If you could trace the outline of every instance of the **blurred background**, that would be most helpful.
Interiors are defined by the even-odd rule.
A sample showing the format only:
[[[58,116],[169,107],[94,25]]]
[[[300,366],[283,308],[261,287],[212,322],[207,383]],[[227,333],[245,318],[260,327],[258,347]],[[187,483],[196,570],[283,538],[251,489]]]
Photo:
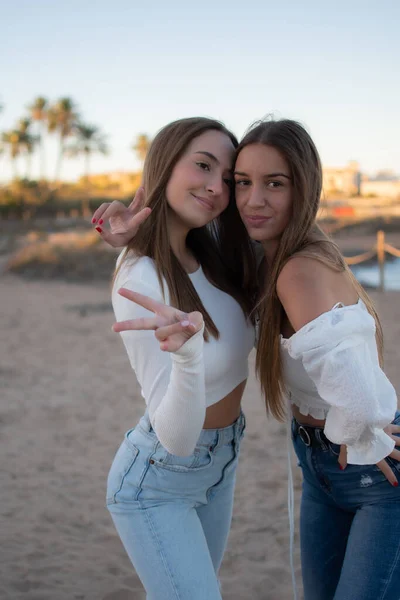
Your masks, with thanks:
[[[368,288],[380,312],[386,337],[386,371],[400,391],[399,358],[400,318],[400,81],[398,75],[400,6],[392,0],[352,0],[323,3],[312,0],[272,2],[204,1],[200,3],[153,0],[152,4],[125,0],[57,3],[47,0],[2,2],[0,127],[0,429],[4,465],[0,477],[3,542],[0,546],[0,598],[39,600],[122,600],[145,598],[141,586],[122,549],[104,506],[106,474],[124,431],[136,423],[144,405],[118,336],[111,332],[110,283],[117,251],[104,245],[90,223],[93,210],[103,202],[116,199],[129,204],[140,184],[143,164],[151,139],[164,124],[182,117],[201,115],[220,119],[240,138],[253,121],[268,116],[295,118],[305,125],[318,146],[324,166],[324,184],[319,221],[338,243],[360,281]],[[256,380],[250,378],[244,404],[249,426],[243,447],[232,532],[221,575],[224,597],[234,600],[284,600],[292,598],[286,502],[287,470],[285,428],[265,418]],[[296,568],[300,585],[298,542],[296,535]],[[297,506],[300,474],[295,472]]]

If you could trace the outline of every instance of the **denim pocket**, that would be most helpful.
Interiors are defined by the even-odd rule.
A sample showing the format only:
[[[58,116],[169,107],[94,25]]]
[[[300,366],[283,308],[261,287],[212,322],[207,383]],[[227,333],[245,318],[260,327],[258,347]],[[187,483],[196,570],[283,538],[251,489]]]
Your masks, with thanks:
[[[121,490],[126,477],[132,468],[137,458],[139,452],[138,448],[131,443],[128,439],[124,439],[115,456],[108,475],[107,486],[107,493],[106,500],[107,504],[115,504],[117,495]]]
[[[159,458],[154,454],[151,464],[160,469],[167,470],[179,473],[198,472],[211,467],[213,463],[213,455],[210,449],[204,446],[198,446],[192,455],[188,456],[180,456],[174,455],[164,450]]]

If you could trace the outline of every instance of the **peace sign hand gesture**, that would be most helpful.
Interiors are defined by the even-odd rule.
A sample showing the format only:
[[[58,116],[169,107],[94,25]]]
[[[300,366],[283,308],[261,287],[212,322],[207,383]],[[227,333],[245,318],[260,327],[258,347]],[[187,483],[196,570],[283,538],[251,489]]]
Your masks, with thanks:
[[[198,332],[202,330],[204,323],[202,314],[196,311],[188,314],[177,309],[157,301],[149,297],[122,287],[118,292],[120,295],[152,312],[155,316],[134,319],[115,323],[112,328],[116,332],[135,330],[154,330],[156,338],[160,343],[160,349],[164,351],[173,352],[177,351],[192,337]]]
[[[114,247],[121,247],[126,246],[135,235],[143,222],[147,219],[151,212],[149,207],[142,208],[144,199],[144,188],[140,187],[128,208],[121,201],[114,201],[111,203],[104,203],[94,212],[93,216],[92,223],[96,225],[96,229],[107,243]],[[101,227],[108,219],[110,226],[109,230]]]

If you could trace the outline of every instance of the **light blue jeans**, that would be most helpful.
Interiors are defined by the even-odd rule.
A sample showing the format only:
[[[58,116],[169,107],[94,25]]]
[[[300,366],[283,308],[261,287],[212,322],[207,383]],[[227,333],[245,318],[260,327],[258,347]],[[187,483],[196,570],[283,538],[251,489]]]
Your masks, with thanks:
[[[201,434],[193,454],[188,457],[179,457],[168,453],[159,441],[146,413],[135,428],[128,431],[115,457],[108,476],[107,493],[107,506],[126,551],[147,593],[147,600],[221,600],[218,573],[226,546],[231,523],[236,470],[240,443],[245,429],[245,419],[243,413],[234,424],[225,428],[202,430]]]
[[[296,432],[295,421],[292,428],[294,446],[303,474],[303,491],[301,503],[300,530],[304,600],[400,600],[400,487],[393,487],[376,465],[348,465],[344,471],[340,470],[338,462],[340,447],[326,439],[322,429],[307,427],[312,439],[310,445],[308,436]],[[400,463],[388,457],[387,461],[400,481]],[[400,412],[392,423],[400,425]]]

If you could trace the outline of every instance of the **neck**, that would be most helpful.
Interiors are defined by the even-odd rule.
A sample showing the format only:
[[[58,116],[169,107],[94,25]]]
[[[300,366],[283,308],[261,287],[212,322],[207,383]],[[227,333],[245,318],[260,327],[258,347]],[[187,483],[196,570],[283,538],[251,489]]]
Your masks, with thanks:
[[[267,263],[269,267],[271,266],[273,262],[278,248],[279,242],[278,240],[270,240],[262,242],[262,244]]]
[[[198,264],[186,243],[187,236],[190,230],[186,225],[172,214],[170,214],[168,223],[169,229],[170,244],[173,252],[176,257],[186,271],[191,272],[197,269]]]

